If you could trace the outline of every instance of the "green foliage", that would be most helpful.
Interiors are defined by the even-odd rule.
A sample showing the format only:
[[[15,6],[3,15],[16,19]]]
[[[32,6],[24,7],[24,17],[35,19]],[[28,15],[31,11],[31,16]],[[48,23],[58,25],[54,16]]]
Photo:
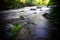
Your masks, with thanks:
[[[56,4],[52,2],[54,2],[54,0],[50,0],[48,4],[49,7],[49,5],[53,5]]]
[[[51,14],[50,15],[52,19],[52,23],[55,24],[56,21],[55,20],[56,15],[55,12],[55,8],[53,8]]]
[[[21,0],[0,0],[0,4],[3,4],[0,6],[0,10],[12,9],[14,9],[18,8],[23,7],[24,4],[21,2],[19,1]]]
[[[60,13],[59,15],[60,11],[57,10],[60,10],[58,5],[56,1],[55,3],[56,0],[55,1],[53,0],[50,1],[53,3],[52,6],[55,5],[57,6],[53,8],[52,7],[52,11],[50,15],[52,19],[50,20],[52,20],[52,24],[56,26],[59,25],[60,25],[59,23],[60,17],[59,19]],[[54,2],[52,2],[52,1],[53,1]]]
[[[12,37],[16,37],[16,36],[21,28],[22,28],[22,26],[24,25],[20,24],[15,25],[17,24],[13,25],[13,26],[10,31],[12,36]]]
[[[47,5],[48,4],[50,0],[33,0],[33,4],[38,5]]]
[[[47,5],[48,4],[50,0],[0,0],[0,4],[3,4],[0,6],[0,10],[13,9],[15,9],[27,6],[40,5]],[[51,1],[50,3],[52,3]]]

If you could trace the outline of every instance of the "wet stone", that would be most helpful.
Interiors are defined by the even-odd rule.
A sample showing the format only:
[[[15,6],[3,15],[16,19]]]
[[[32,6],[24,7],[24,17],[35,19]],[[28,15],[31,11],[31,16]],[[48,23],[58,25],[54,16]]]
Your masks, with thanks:
[[[27,19],[29,19],[28,17]]]
[[[14,25],[11,24],[7,24],[4,29],[3,29],[1,33],[2,33],[1,36],[2,34],[2,38],[7,39],[11,36],[11,35],[10,31],[12,26]]]
[[[19,17],[23,20],[24,20],[26,19],[22,16]]]
[[[38,6],[37,9],[41,8],[43,7]]]
[[[23,12],[24,12],[24,10],[20,11]]]
[[[48,19],[50,18],[48,13],[46,13],[41,16],[43,16]]]
[[[35,23],[31,23],[31,24],[36,25]]]
[[[13,25],[11,24],[7,24],[9,25],[6,25],[5,29],[6,31],[11,29],[12,26],[13,28]]]
[[[32,8],[29,10],[35,10],[33,11],[37,10]]]
[[[33,14],[38,14],[36,12]]]

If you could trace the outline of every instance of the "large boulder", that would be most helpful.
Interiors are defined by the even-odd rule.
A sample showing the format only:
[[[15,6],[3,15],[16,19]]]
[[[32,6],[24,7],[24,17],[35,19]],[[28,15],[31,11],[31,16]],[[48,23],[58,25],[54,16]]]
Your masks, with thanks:
[[[39,9],[43,8],[40,6],[35,7],[38,9]]]
[[[41,15],[48,19],[50,19],[50,17],[48,13],[44,13],[46,14]]]
[[[32,8],[29,10],[34,10],[35,11],[37,9]]]

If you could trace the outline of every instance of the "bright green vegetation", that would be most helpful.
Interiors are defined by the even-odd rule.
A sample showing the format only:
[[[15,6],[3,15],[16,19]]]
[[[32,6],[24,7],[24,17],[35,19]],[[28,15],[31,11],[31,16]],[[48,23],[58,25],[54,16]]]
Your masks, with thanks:
[[[31,4],[36,5],[48,5],[48,4],[50,0],[19,0],[25,4],[28,3],[26,4],[30,4],[33,5]]]
[[[24,25],[20,24],[15,25],[17,24],[13,25],[13,26],[10,31],[12,36],[12,37],[16,37],[19,31],[22,27]]]
[[[16,9],[27,6],[35,6],[33,5],[39,6],[37,5],[43,6],[41,5],[47,6],[49,3],[50,1],[50,5],[51,4],[50,0],[0,0],[0,4],[3,4],[0,6],[1,10],[12,9]]]
[[[44,5],[47,6],[50,0],[33,0],[33,4],[36,5],[42,5],[40,6]]]

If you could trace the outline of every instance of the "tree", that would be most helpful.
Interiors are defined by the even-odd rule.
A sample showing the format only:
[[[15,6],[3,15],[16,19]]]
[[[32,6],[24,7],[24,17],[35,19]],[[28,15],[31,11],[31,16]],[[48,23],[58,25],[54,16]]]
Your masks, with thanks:
[[[47,5],[48,4],[50,0],[33,0],[33,4],[36,5]]]
[[[56,27],[56,30],[52,31],[52,34],[50,35],[54,35],[52,37],[53,39],[52,40],[56,39],[59,40],[60,38],[58,37],[60,28],[59,29],[60,25],[60,17],[59,19],[60,15],[60,8],[59,10],[60,6],[59,7],[60,3],[60,0],[51,0],[50,2],[54,1],[53,2],[52,5],[56,5],[56,7],[52,8],[52,13],[51,11],[50,17],[52,18],[51,21],[52,19],[51,23],[54,25],[51,27]]]
[[[22,4],[24,3],[19,1],[21,0],[0,0],[0,6],[1,4],[0,9],[1,10],[12,9],[23,7],[24,4]]]

